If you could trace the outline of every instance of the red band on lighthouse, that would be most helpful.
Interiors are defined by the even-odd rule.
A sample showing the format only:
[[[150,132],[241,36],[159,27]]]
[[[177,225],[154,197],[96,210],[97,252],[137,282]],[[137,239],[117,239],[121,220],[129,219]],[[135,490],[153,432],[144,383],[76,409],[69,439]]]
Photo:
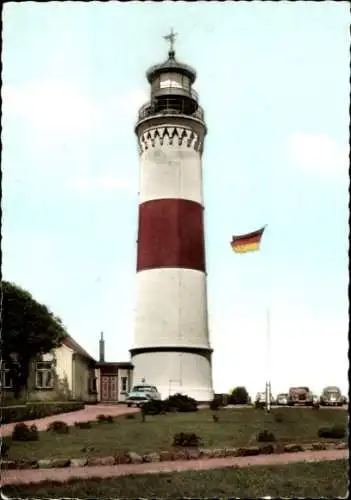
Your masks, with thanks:
[[[139,227],[138,244],[137,271],[165,267],[177,267],[197,270],[205,272],[205,258],[203,212],[203,207],[195,202],[183,199],[159,199],[142,203],[139,207]]]

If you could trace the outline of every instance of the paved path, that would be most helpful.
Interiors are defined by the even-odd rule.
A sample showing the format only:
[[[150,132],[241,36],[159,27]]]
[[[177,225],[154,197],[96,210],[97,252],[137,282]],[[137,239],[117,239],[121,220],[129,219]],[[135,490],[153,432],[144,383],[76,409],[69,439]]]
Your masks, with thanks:
[[[76,421],[96,420],[97,416],[101,414],[116,416],[139,412],[140,410],[136,408],[128,408],[125,404],[117,405],[105,405],[99,404],[97,405],[87,405],[81,410],[55,415],[33,420],[26,421],[24,422],[28,425],[36,424],[39,431],[46,430],[48,424],[54,421],[58,420],[66,422],[69,426],[73,426]],[[11,434],[16,422],[12,423],[1,425],[0,434],[3,437]]]
[[[251,457],[238,457],[216,458],[204,460],[192,460],[172,462],[164,462],[107,466],[98,466],[56,469],[18,470],[8,470],[2,471],[1,478],[1,485],[35,483],[47,480],[54,481],[65,481],[73,478],[88,479],[96,477],[101,478],[108,478],[134,474],[160,473],[190,470],[198,470],[213,469],[227,467],[237,467],[241,468],[245,467],[275,465],[284,465],[289,463],[322,461],[329,460],[337,460],[344,459],[349,457],[349,450],[328,450],[324,451],[314,451],[294,453],[287,453],[279,455],[263,455]]]

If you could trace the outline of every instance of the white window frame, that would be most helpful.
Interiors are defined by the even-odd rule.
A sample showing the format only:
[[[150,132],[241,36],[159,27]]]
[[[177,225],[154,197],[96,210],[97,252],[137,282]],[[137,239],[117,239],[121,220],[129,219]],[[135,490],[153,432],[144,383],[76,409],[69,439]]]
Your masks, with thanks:
[[[121,379],[121,391],[123,392],[128,391],[128,376],[122,376]],[[125,386],[124,388],[124,384],[125,382]]]
[[[35,385],[36,389],[42,390],[45,389],[53,389],[54,385],[53,368],[53,362],[51,361],[38,361],[36,362],[35,371]],[[40,383],[40,378],[39,374],[47,374],[45,373],[50,373],[51,375],[49,384],[45,383],[45,384]]]
[[[9,367],[8,369],[6,362],[4,362],[2,363],[1,372],[1,387],[4,389],[13,389],[13,380],[11,376],[10,380],[10,385],[6,384],[6,374],[7,374],[11,371]]]

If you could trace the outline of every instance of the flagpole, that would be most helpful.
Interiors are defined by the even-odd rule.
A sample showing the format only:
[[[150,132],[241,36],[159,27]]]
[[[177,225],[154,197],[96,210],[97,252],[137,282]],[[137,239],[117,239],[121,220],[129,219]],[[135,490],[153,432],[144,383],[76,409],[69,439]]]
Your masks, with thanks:
[[[271,393],[270,370],[270,309],[268,305],[266,313],[266,335],[267,349],[266,360],[267,364],[267,368],[266,377],[267,375],[266,384],[266,409],[267,413],[269,413],[271,408]]]

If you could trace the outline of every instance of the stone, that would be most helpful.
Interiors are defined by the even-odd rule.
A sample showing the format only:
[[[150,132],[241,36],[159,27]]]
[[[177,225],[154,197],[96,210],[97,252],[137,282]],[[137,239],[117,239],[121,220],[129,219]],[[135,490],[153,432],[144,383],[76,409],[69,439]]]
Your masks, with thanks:
[[[239,457],[248,456],[255,456],[260,454],[260,449],[259,447],[251,446],[250,447],[246,447],[240,448],[237,449],[237,455],[235,455]]]
[[[87,465],[88,459],[86,458],[74,458],[76,459],[71,459],[70,462],[71,467],[83,467]]]
[[[114,462],[116,465],[127,464],[131,463],[131,459],[128,451],[124,453],[122,452],[115,456],[115,462]]]
[[[238,455],[236,455],[237,451],[237,448],[226,448],[225,451],[225,456],[228,457],[234,457]]]
[[[170,451],[159,451],[160,461],[172,461],[173,459],[173,453]]]
[[[142,463],[143,461],[143,457],[138,454],[134,452],[128,452],[127,455],[128,455],[130,459],[130,463],[135,464]]]
[[[208,459],[213,458],[213,451],[212,449],[200,448],[199,450],[200,454],[200,458],[203,459]]]
[[[187,452],[183,450],[177,450],[173,452],[173,460],[179,461],[182,460],[187,460],[188,456]]]
[[[16,461],[16,469],[34,469],[38,468],[38,462],[35,460],[18,460],[20,461]]]
[[[195,460],[199,459],[200,455],[200,453],[199,449],[193,448],[195,449],[188,449],[187,452],[189,461],[190,460]]]
[[[6,460],[2,460],[1,463],[1,469],[3,470],[16,469],[17,467],[17,463],[14,461]]]
[[[52,467],[55,468],[60,468],[67,467],[70,465],[70,461],[69,459],[65,459],[61,458],[62,459],[57,458],[52,460]]]
[[[339,442],[341,443],[338,443],[334,445],[334,449],[342,450],[347,449],[348,449],[348,443],[344,442]]]
[[[273,454],[275,451],[275,446],[272,444],[268,444],[263,446],[262,446],[258,449],[260,450],[260,454]]]
[[[301,445],[295,444],[286,444],[284,447],[284,451],[288,453],[299,452],[303,451],[303,447]]]
[[[41,468],[51,468],[52,466],[52,461],[47,459],[41,459],[43,460],[38,460],[38,467]]]
[[[311,443],[313,444],[309,447],[304,447],[304,449],[308,448],[307,449],[306,451],[310,450],[308,449],[315,451],[326,450],[327,448],[326,444],[325,443],[317,442],[315,443]]]
[[[215,458],[225,457],[226,455],[226,450],[224,449],[214,449],[212,450],[213,454],[212,456]]]
[[[143,456],[143,461],[148,463],[153,462],[158,462],[160,461],[160,457],[158,453],[154,452],[150,452],[152,453],[148,453]]]
[[[115,457],[111,456],[101,456],[99,457],[92,457],[88,458],[88,463],[87,461],[88,466],[99,466],[114,465],[115,463]]]

